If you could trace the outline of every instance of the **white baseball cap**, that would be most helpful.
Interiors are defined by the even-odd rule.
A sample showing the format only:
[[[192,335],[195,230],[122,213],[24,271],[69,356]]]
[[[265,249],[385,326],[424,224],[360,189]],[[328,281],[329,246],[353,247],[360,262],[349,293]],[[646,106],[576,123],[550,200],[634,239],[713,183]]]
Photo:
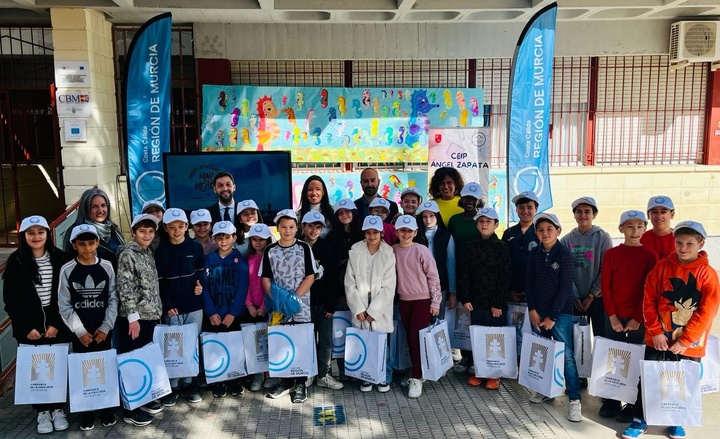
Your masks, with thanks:
[[[463,197],[469,196],[477,199],[481,199],[483,194],[481,186],[475,182],[469,182],[463,186],[460,196]]]
[[[362,228],[363,232],[364,231],[372,229],[382,232],[383,230],[383,222],[382,218],[376,215],[369,215],[364,218]]]
[[[80,235],[85,233],[89,233],[95,235],[99,240],[99,235],[95,226],[90,224],[81,224],[76,226],[72,229],[70,237],[70,241],[73,242]]]
[[[291,209],[283,209],[277,213],[273,221],[277,224],[279,220],[280,219],[284,217],[290,218],[295,220],[297,222],[298,219],[296,213]]]
[[[344,198],[337,202],[333,207],[333,213],[337,213],[337,211],[341,209],[352,210],[357,208],[352,199],[348,198]]]
[[[321,223],[325,226],[325,217],[320,212],[314,211],[308,211],[303,217],[301,223],[306,224],[317,223]]]
[[[269,239],[272,235],[267,225],[260,223],[250,226],[250,229],[247,235],[248,238],[256,236],[265,239]]]
[[[425,211],[429,211],[435,213],[439,213],[439,208],[436,202],[432,200],[430,200],[421,204],[419,208],[416,213],[419,215],[423,212]]]
[[[149,220],[153,222],[155,226],[156,231],[157,230],[159,222],[158,218],[155,216],[151,214],[139,214],[134,217],[132,222],[131,225],[131,229],[132,229],[139,223],[144,220]]]
[[[231,221],[220,221],[215,223],[212,229],[212,235],[213,237],[219,234],[227,234],[231,235],[236,233],[236,228]]]
[[[165,211],[163,218],[163,222],[166,224],[170,224],[172,222],[177,221],[188,222],[187,216],[184,210],[177,208],[170,208]]]
[[[647,205],[647,211],[648,211],[656,207],[664,207],[670,210],[675,210],[674,204],[670,197],[662,195],[658,195],[650,198]]]
[[[382,207],[389,211],[390,209],[390,202],[384,198],[378,196],[374,199],[373,199],[369,205],[369,208],[380,207]]]
[[[421,199],[422,199],[422,196],[415,186],[409,186],[402,190],[400,198],[402,200],[403,197],[408,194],[412,194],[415,195]]]
[[[707,233],[702,224],[698,222],[694,221],[683,221],[675,225],[673,232],[674,236],[680,229],[685,228],[689,228],[702,235],[703,239],[707,238]]]
[[[628,221],[635,219],[643,221],[647,226],[647,220],[645,215],[642,211],[636,210],[629,210],[621,213],[620,219],[619,226],[621,226]]]
[[[210,214],[209,210],[205,209],[199,209],[191,212],[190,219],[191,224],[194,225],[201,222],[212,222],[211,214]]]
[[[594,198],[589,196],[585,196],[574,200],[570,207],[574,210],[578,205],[583,204],[589,205],[594,207],[597,209],[598,207],[596,202]]]
[[[536,228],[538,221],[543,220],[543,219],[548,220],[557,227],[560,229],[561,225],[558,218],[555,214],[543,212],[543,213],[536,214],[533,219],[533,224]]]
[[[412,230],[417,230],[418,228],[417,221],[415,217],[411,215],[402,215],[397,218],[395,225],[396,229],[406,228]]]
[[[535,202],[535,203],[539,205],[539,200],[537,195],[532,191],[524,191],[519,193],[515,196],[511,200],[513,204],[517,204],[519,200],[524,199],[528,199]]]
[[[148,208],[152,207],[156,207],[160,208],[164,213],[166,209],[163,204],[158,200],[149,200],[144,202],[142,206],[141,213],[145,213]]]
[[[49,226],[46,219],[43,217],[38,215],[34,215],[26,218],[22,220],[19,231],[21,233],[33,226],[40,226],[49,230]]]
[[[237,214],[239,214],[243,211],[247,209],[252,208],[258,210],[260,210],[259,209],[255,201],[251,199],[247,199],[249,200],[244,200],[239,202],[237,205],[236,210]]]
[[[476,221],[481,217],[486,217],[495,220],[499,220],[498,214],[495,209],[494,209],[490,207],[487,207],[480,209],[476,214],[474,218],[475,222]]]

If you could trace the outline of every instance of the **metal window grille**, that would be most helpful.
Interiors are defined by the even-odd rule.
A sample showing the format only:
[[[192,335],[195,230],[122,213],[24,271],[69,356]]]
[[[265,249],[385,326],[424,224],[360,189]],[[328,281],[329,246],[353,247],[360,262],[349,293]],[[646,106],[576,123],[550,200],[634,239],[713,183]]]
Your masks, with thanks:
[[[708,69],[705,63],[694,63],[681,70],[669,71],[669,56],[628,56],[624,57],[600,57],[598,65],[598,100],[596,120],[597,127],[594,151],[596,164],[630,165],[637,164],[689,164],[700,163],[702,159]]]
[[[47,91],[48,85],[54,82],[54,66],[52,36],[52,28],[28,27],[0,27],[0,87],[25,88],[39,88]]]
[[[197,151],[199,147],[198,134],[198,102],[196,86],[196,70],[193,43],[193,34],[192,27],[184,26],[175,26],[172,30],[171,69],[172,96],[171,115],[171,142],[170,151],[175,152],[188,152]],[[114,26],[113,31],[115,66],[115,76],[119,133],[123,132],[125,123],[122,108],[122,80],[126,55],[135,34],[140,26]],[[124,139],[120,135],[121,168],[126,172],[125,165],[126,161]]]

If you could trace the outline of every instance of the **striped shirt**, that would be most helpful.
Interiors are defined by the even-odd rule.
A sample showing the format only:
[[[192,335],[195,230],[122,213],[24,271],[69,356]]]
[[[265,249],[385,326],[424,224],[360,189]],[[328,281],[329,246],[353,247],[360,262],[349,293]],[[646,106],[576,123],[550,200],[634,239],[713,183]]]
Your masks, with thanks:
[[[47,251],[41,258],[34,258],[38,266],[38,272],[41,283],[36,285],[36,291],[41,301],[43,307],[49,306],[51,299],[51,293],[53,269],[50,261],[50,257]]]

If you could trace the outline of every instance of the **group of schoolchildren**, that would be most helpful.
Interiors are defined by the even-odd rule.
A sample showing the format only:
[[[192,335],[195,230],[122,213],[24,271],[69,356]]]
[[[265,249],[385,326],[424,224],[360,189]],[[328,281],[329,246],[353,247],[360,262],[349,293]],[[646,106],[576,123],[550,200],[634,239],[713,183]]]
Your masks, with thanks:
[[[649,231],[644,211],[624,211],[618,224],[625,241],[613,249],[609,234],[593,224],[599,208],[592,197],[578,198],[571,206],[578,226],[560,240],[561,225],[554,213],[538,213],[538,196],[524,191],[512,199],[520,222],[496,236],[499,219],[496,210],[484,206],[482,188],[478,183],[457,184],[456,202],[427,200],[412,186],[401,193],[402,214],[391,215],[392,203],[378,195],[362,209],[352,199],[343,199],[331,207],[324,181],[315,175],[306,182],[300,211],[280,210],[274,219],[280,239],[275,241],[254,200],[242,200],[234,210],[236,221],[212,221],[209,209],[192,210],[189,222],[184,210],[149,201],[131,223],[133,241],[119,249],[116,271],[111,263],[97,257],[98,231],[91,223],[74,226],[69,237],[76,255],[70,262],[52,245],[47,221],[38,215],[24,219],[20,228],[20,248],[9,258],[5,278],[4,298],[18,343],[39,345],[71,340],[73,353],[111,349],[111,330],[117,331],[118,353],[128,352],[152,342],[155,324],[197,325],[199,332],[241,331],[241,324],[265,321],[272,324],[315,323],[319,375],[292,379],[269,378],[260,373],[252,377],[251,392],[266,388],[269,399],[291,394],[294,404],[306,401],[308,384],[338,390],[347,382],[342,359],[336,360],[340,378],[331,375],[332,317],[336,310],[350,310],[353,326],[392,334],[399,319],[407,335],[411,369],[400,385],[408,388],[408,398],[420,398],[423,387],[419,332],[458,304],[470,312],[472,325],[506,326],[508,302],[527,302],[532,331],[565,343],[565,383],[569,400],[568,420],[581,422],[580,390],[588,381],[579,379],[573,352],[573,325],[577,315],[588,317],[595,335],[633,343],[646,342],[646,359],[663,360],[666,352],[697,362],[704,354],[707,337],[718,306],[718,279],[702,249],[707,234],[700,222],[684,221],[670,228],[675,212],[670,197],[651,197],[646,210],[653,227]],[[172,393],[133,411],[124,410],[123,420],[137,426],[150,424],[153,415],[175,404],[180,395],[192,404],[202,401],[196,382],[190,377],[171,381]],[[639,392],[635,405],[604,399],[599,415],[632,422],[622,436],[634,439],[646,431]],[[37,405],[39,434],[68,428],[62,404]],[[475,377],[471,352],[464,352],[453,369],[457,373],[471,372],[467,384],[498,390],[501,380]],[[238,380],[211,385],[214,398],[244,393],[243,382]],[[379,392],[388,392],[393,378],[393,359],[388,355],[387,379],[376,386]],[[93,429],[94,414],[86,411],[81,418],[81,430]],[[99,412],[103,426],[116,423],[112,408]],[[670,438],[685,438],[681,425],[669,429]],[[534,393],[529,400],[539,404],[549,399]],[[370,392],[374,384],[360,381],[360,391]],[[287,301],[296,302],[294,312],[287,312]],[[195,239],[186,232],[191,225]]]

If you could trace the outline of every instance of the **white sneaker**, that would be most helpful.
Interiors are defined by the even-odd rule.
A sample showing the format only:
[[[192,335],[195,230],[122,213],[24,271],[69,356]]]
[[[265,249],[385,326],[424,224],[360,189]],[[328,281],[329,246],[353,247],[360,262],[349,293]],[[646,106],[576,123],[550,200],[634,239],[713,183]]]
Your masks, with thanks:
[[[537,392],[534,392],[531,396],[529,400],[529,402],[533,403],[538,404],[554,400],[554,398],[551,398],[543,395]]]
[[[321,387],[329,388],[332,390],[338,390],[344,387],[343,383],[337,381],[334,377],[328,374],[324,377],[316,379],[316,386]]]
[[[455,362],[459,362],[462,358],[462,355],[460,349],[454,349],[456,348],[452,349],[452,355],[453,359]]]
[[[377,388],[378,392],[383,393],[385,393],[389,391],[390,389],[390,384],[386,382],[385,382],[378,384]]]
[[[311,376],[307,378],[305,384],[306,388],[309,387],[310,387],[313,385],[315,378],[315,376]]]
[[[409,382],[408,393],[408,398],[415,399],[419,398],[422,394],[422,385],[423,387],[422,381],[418,379],[411,378],[407,381]]]
[[[568,415],[568,420],[574,422],[581,422],[582,420],[581,408],[581,404],[580,400],[571,400],[569,404]]]
[[[53,432],[53,426],[50,411],[43,411],[38,413],[37,420],[37,432],[40,434],[45,434]]]
[[[264,374],[262,373],[256,373],[251,384],[250,389],[252,392],[256,392],[260,390],[262,387],[264,379]]]
[[[62,409],[57,409],[52,412],[51,418],[53,426],[55,431],[62,431],[68,429],[69,425],[64,412]]]
[[[360,391],[364,393],[370,392],[372,389],[372,383],[368,382],[362,382],[361,386],[360,387]]]

